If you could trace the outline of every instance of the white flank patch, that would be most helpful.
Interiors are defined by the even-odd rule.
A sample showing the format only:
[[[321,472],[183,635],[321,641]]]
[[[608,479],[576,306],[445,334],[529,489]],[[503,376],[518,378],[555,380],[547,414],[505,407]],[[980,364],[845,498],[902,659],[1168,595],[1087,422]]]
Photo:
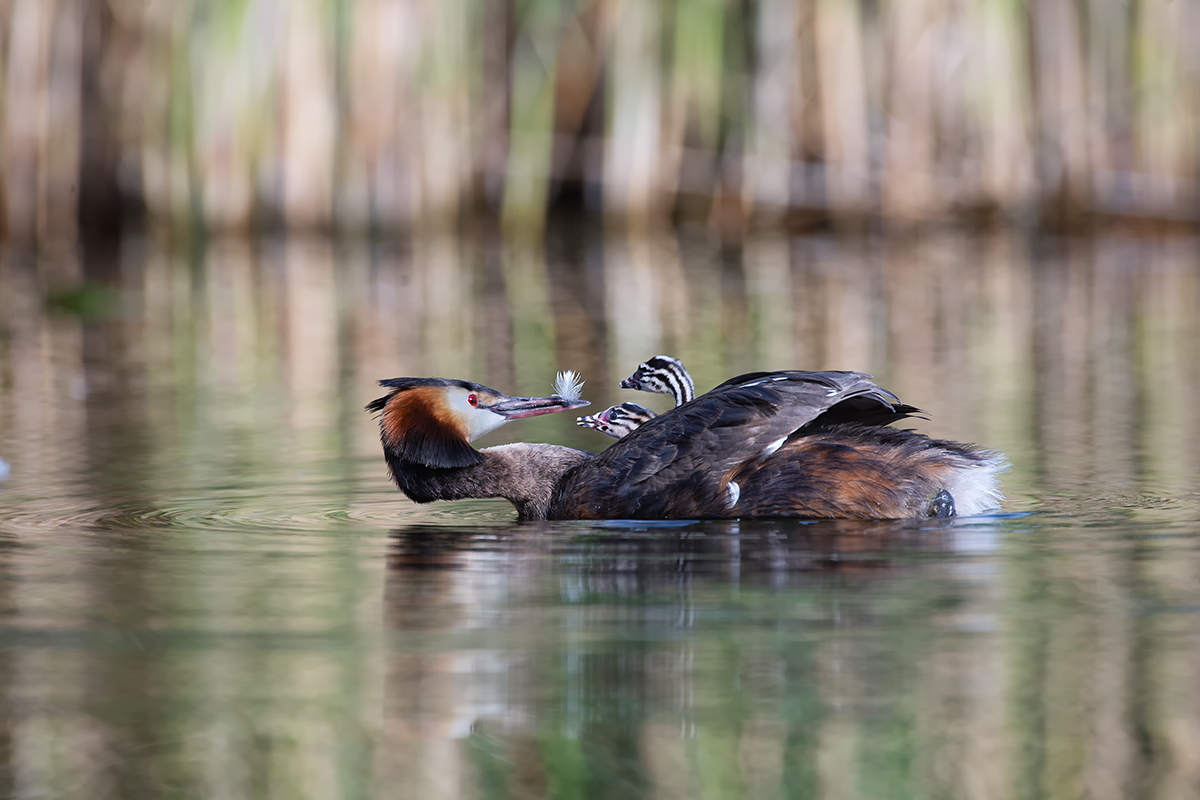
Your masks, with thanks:
[[[960,516],[972,516],[999,509],[1003,497],[998,485],[998,475],[1011,467],[1008,461],[1000,452],[990,452],[986,461],[975,463],[957,469],[946,487],[954,499],[956,514]]]
[[[559,371],[554,384],[554,394],[566,400],[572,401],[580,399],[581,391],[585,382],[581,377],[579,373],[573,370]]]
[[[730,481],[726,488],[726,494],[725,503],[728,508],[733,508],[737,503],[740,497],[740,487],[737,482]]]
[[[787,437],[781,437],[781,438],[767,445],[763,450],[760,455],[761,458],[765,458],[769,456],[779,449],[786,440]]]
[[[788,376],[775,376],[777,377],[765,378],[741,385],[742,387],[747,388],[764,384],[768,382],[774,382],[788,380]]]

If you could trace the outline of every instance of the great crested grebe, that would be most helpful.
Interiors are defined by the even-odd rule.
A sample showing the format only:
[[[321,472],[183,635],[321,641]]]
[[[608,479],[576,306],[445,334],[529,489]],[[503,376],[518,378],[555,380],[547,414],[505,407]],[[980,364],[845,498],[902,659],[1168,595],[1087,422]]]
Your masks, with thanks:
[[[620,387],[670,395],[674,398],[676,407],[695,399],[694,384],[690,375],[678,359],[664,355],[658,355],[640,364],[633,374],[621,381]]]
[[[577,418],[577,425],[595,430],[618,439],[622,438],[656,415],[653,411],[635,403],[625,402],[608,408],[594,415],[581,416]]]
[[[366,406],[378,412],[385,459],[398,486],[415,502],[503,496],[513,503],[522,519],[656,519],[798,517],[885,519],[977,514],[998,507],[997,474],[1008,465],[1002,454],[883,425],[920,413],[858,372],[756,372],[730,379],[699,398],[649,420],[597,455],[558,445],[520,443],[475,450],[468,442],[511,419],[577,408],[587,404],[566,392],[548,398],[513,398],[477,384],[457,380],[401,378],[380,382],[393,391]]]

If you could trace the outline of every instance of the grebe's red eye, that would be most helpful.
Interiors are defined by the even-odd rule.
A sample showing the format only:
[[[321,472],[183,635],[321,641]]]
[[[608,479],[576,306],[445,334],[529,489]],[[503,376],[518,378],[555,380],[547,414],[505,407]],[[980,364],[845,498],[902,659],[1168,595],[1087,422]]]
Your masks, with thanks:
[[[473,407],[476,407],[478,404],[478,399],[476,394],[470,394],[467,399],[468,403]]]

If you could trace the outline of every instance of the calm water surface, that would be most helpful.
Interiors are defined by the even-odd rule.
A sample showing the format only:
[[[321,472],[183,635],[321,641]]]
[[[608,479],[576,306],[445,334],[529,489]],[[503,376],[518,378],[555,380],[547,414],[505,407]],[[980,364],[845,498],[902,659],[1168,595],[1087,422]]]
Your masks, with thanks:
[[[0,796],[20,798],[1125,798],[1200,796],[1200,251],[1195,241],[1120,238],[1038,243],[953,237],[883,245],[828,239],[759,239],[733,253],[696,237],[609,240],[556,237],[543,252],[481,240],[419,239],[401,248],[338,247],[325,242],[223,243],[181,258],[133,242],[111,258],[7,256],[0,267],[0,722]],[[389,486],[366,404],[378,378],[424,374],[475,379],[516,394],[547,393],[556,368],[582,369],[596,410],[624,398],[615,383],[657,351],[682,356],[704,389],[737,372],[766,368],[862,368],[933,417],[922,430],[1003,449],[1013,461],[1003,514],[947,522],[519,523],[503,500],[414,506]],[[554,441],[599,450],[608,441],[558,415],[510,424],[481,442]]]

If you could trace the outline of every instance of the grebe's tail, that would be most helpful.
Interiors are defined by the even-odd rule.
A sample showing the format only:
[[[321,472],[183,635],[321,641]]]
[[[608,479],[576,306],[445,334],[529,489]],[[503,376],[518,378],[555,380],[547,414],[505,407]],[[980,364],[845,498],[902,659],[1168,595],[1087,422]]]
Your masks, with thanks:
[[[1001,452],[992,450],[971,451],[969,460],[952,471],[947,482],[946,488],[953,497],[957,516],[972,516],[997,510],[1004,498],[999,488],[999,475],[1010,468],[1010,462]]]

